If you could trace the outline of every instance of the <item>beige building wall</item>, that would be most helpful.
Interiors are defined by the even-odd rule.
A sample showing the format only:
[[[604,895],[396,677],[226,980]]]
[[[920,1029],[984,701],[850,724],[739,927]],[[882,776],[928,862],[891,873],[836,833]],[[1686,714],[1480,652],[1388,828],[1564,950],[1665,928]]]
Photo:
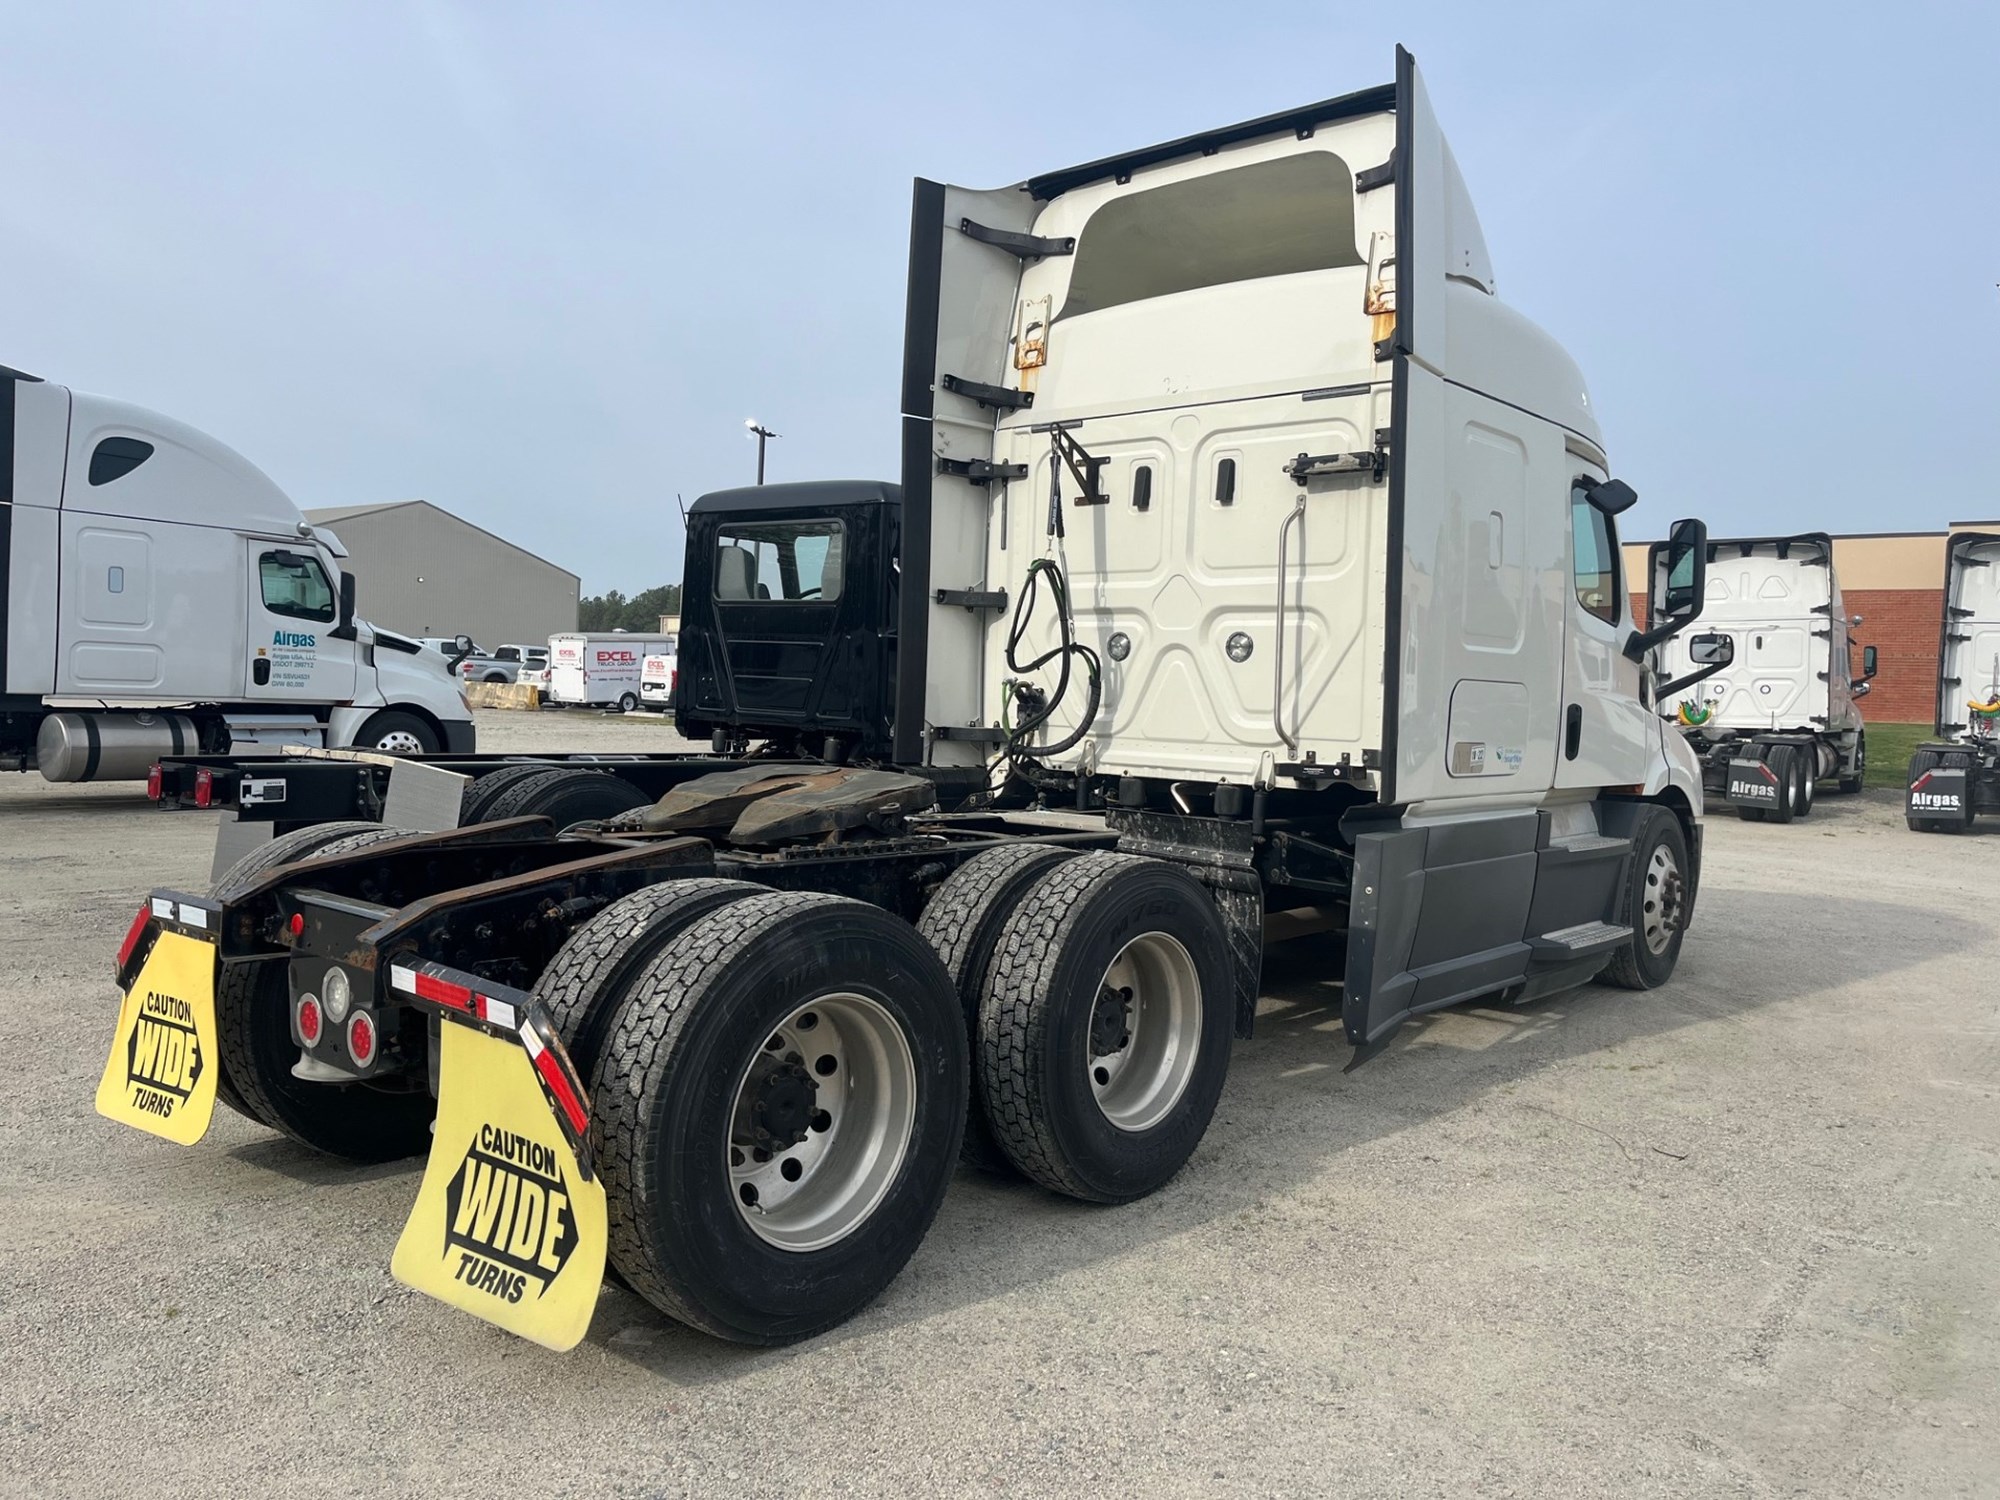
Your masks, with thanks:
[[[426,501],[305,512],[309,521],[332,530],[350,553],[346,566],[356,576],[358,610],[362,617],[405,635],[430,637],[466,633],[487,649],[505,643],[535,644],[577,628],[580,580],[574,575]]]

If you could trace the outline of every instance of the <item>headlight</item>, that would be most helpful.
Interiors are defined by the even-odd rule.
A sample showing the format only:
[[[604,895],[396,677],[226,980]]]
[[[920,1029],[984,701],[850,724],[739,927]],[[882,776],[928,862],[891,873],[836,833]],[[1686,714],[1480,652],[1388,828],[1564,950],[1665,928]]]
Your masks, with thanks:
[[[327,1016],[335,1025],[339,1025],[347,1016],[352,1000],[350,982],[342,969],[334,966],[325,973],[321,989],[321,997]]]

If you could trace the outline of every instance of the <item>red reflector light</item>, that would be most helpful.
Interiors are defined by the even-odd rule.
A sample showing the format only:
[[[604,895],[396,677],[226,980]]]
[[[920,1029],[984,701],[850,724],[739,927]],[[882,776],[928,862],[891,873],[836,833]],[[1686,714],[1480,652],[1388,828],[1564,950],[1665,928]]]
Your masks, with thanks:
[[[297,938],[302,936],[305,926],[305,920],[302,913],[294,913],[289,919],[287,926],[292,937]]]
[[[421,998],[459,1010],[471,1012],[473,995],[469,988],[440,979],[428,974],[419,972],[414,976],[416,993]]]
[[[349,1054],[354,1063],[364,1066],[372,1061],[376,1048],[376,1033],[374,1024],[366,1012],[356,1012],[350,1019],[347,1029],[347,1039]]]
[[[157,801],[161,798],[163,787],[163,770],[160,764],[155,763],[149,768],[146,785],[146,794],[150,800]]]
[[[297,1010],[297,1024],[300,1037],[307,1046],[317,1045],[322,1032],[322,1013],[320,1005],[314,997],[307,995],[300,1000]]]
[[[205,768],[196,772],[193,798],[195,806],[199,808],[210,808],[213,804],[213,772]]]
[[[118,952],[118,966],[122,970],[133,954],[151,916],[150,901],[142,905],[129,927]]]

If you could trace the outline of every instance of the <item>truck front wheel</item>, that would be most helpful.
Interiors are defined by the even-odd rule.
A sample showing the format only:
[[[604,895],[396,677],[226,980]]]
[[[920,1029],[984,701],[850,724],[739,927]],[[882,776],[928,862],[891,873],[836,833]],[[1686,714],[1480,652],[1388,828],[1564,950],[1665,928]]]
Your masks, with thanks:
[[[1845,794],[1854,794],[1863,791],[1866,775],[1866,742],[1865,731],[1857,731],[1849,764],[1843,768],[1838,781],[1838,789]]]
[[[1052,1190],[1090,1202],[1125,1203],[1156,1190],[1183,1166],[1206,1130],[1226,1076],[1234,1025],[1229,943],[1215,902],[1191,873],[1164,861],[1097,851],[1056,865],[1029,890],[997,939],[980,1008],[980,1075],[990,1127],[1003,1150],[1024,1174]]]
[[[1655,806],[1646,813],[1634,840],[1634,854],[1617,921],[1633,930],[1599,977],[1605,983],[1631,990],[1648,990],[1664,984],[1674,972],[1687,923],[1690,864],[1685,834],[1679,819],[1668,809]],[[1781,798],[1790,790],[1781,784]]]
[[[372,715],[364,724],[356,737],[355,748],[393,755],[414,755],[437,754],[444,748],[435,728],[422,718],[407,712],[389,710]]]
[[[876,908],[839,896],[772,892],[732,902],[685,927],[632,982],[606,1042],[591,1084],[600,1167],[608,1198],[610,1262],[631,1287],[668,1314],[725,1339],[776,1345],[808,1337],[848,1318],[881,1292],[906,1263],[932,1222],[956,1165],[968,1086],[965,1035],[955,992],[936,955],[907,923]]]

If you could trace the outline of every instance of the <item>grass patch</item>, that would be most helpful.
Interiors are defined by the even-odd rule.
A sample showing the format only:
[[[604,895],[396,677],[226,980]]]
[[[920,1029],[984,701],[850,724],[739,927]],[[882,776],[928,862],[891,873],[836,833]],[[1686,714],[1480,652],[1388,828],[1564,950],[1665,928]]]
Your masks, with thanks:
[[[1865,784],[1869,788],[1905,789],[1908,762],[1917,745],[1935,734],[1931,724],[1883,723],[1869,722],[1866,726],[1868,761]]]

